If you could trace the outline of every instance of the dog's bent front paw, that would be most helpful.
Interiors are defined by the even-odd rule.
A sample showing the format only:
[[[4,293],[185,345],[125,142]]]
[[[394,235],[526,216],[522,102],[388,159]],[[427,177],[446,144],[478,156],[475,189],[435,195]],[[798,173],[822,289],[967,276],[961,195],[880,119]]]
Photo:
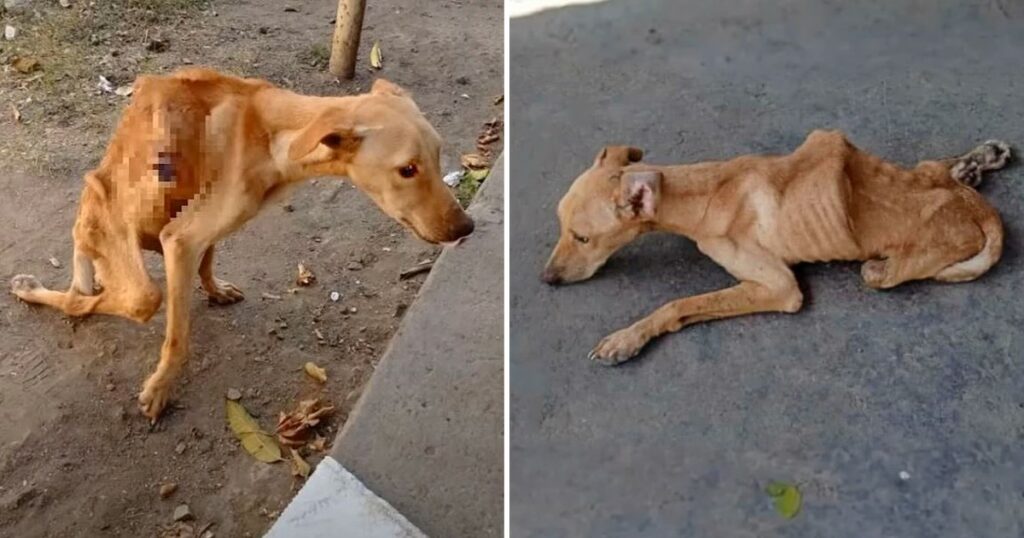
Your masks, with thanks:
[[[170,384],[153,378],[156,376],[151,376],[144,384],[142,392],[138,396],[139,407],[142,414],[149,418],[152,423],[156,422],[169,400],[170,392]]]
[[[631,327],[617,331],[606,337],[592,350],[588,356],[591,360],[610,366],[619,364],[637,355],[649,339],[635,328]]]
[[[42,286],[38,279],[31,275],[19,274],[12,278],[10,283],[11,287],[11,292],[20,298],[24,299],[34,291],[42,287]]]
[[[244,300],[244,293],[232,283],[218,279],[214,279],[214,284],[211,288],[207,288],[207,292],[211,303],[219,305],[230,305]]]

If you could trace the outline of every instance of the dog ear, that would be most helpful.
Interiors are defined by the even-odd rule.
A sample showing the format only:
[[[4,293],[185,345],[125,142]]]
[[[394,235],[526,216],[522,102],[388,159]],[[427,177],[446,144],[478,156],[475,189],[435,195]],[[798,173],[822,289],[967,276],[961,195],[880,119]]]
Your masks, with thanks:
[[[663,178],[662,172],[651,170],[642,171],[624,171],[621,176],[618,207],[630,218],[637,218],[641,220],[652,220],[655,216],[660,198],[661,185]]]
[[[368,133],[375,129],[371,127],[347,127],[337,115],[329,112],[319,116],[300,132],[298,136],[293,140],[289,148],[289,158],[294,161],[300,160],[312,153],[318,146],[323,145],[333,150],[339,150],[343,147],[350,147],[355,148]]]
[[[644,152],[639,148],[628,146],[614,145],[604,147],[598,154],[594,162],[594,166],[613,165],[620,166],[624,166],[630,163],[638,162],[643,158]]]
[[[397,85],[385,79],[382,78],[376,79],[371,88],[370,94],[383,95],[392,95],[402,97],[409,97],[409,94],[403,89]]]

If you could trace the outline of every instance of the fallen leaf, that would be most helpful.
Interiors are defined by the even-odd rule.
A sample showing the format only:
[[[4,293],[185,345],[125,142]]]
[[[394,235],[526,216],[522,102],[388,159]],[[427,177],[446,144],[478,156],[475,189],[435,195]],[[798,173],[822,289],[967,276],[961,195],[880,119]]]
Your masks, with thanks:
[[[28,74],[39,68],[39,63],[36,59],[30,58],[15,57],[11,63],[15,70],[23,74]]]
[[[463,167],[470,170],[481,169],[485,169],[490,166],[488,160],[483,156],[473,153],[475,154],[466,154],[461,157],[460,162]]]
[[[791,519],[799,513],[802,501],[802,496],[797,487],[797,486],[781,482],[772,482],[766,486],[765,490],[768,495],[774,499],[774,504],[777,512],[783,517],[787,519]]]
[[[325,369],[318,366],[312,362],[305,362],[304,369],[306,374],[321,383],[326,383],[327,377]]]
[[[159,494],[160,498],[165,499],[172,495],[177,489],[177,484],[173,483],[164,483],[159,489]]]
[[[282,444],[291,447],[298,447],[305,444],[313,428],[318,425],[323,418],[334,410],[334,406],[324,406],[319,399],[301,401],[297,409],[290,413],[280,413],[277,429],[278,439]]]
[[[300,476],[304,478],[308,478],[312,467],[299,455],[298,451],[293,449],[294,450],[290,450],[291,455],[292,473],[295,476]]]
[[[242,405],[235,401],[225,400],[228,423],[245,450],[258,460],[267,463],[277,462],[282,459],[280,449],[273,436],[262,430],[257,422],[245,409]]]
[[[483,168],[485,169],[471,170],[467,171],[466,177],[471,179],[477,182],[479,182],[486,178],[489,174],[489,169]]]
[[[496,106],[502,104],[504,101],[504,94],[500,94],[500,95],[495,96],[492,101],[492,104]]]
[[[316,281],[316,276],[308,269],[301,263],[298,266],[298,274],[296,282],[299,286],[308,286]]]
[[[374,42],[370,54],[370,62],[371,66],[375,69],[382,69],[383,65],[383,57],[379,42]]]
[[[14,104],[10,104],[10,108],[12,113],[13,122],[17,124],[21,122],[22,116],[20,112]]]

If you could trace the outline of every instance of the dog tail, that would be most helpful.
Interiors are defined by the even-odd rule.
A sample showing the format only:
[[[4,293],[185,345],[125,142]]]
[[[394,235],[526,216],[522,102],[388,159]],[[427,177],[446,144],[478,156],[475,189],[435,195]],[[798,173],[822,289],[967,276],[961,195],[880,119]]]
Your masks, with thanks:
[[[945,268],[936,275],[937,280],[948,282],[963,282],[973,280],[988,271],[1001,257],[1003,249],[1004,232],[1002,222],[997,212],[989,207],[985,207],[985,217],[977,224],[985,236],[985,244],[977,254],[968,259]]]

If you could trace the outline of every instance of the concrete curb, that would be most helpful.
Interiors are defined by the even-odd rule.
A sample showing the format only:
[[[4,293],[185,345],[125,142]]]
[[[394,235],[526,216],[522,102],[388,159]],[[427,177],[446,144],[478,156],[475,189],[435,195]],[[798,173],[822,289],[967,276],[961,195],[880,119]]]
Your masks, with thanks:
[[[402,515],[433,538],[501,536],[503,525],[503,328],[504,176],[502,155],[468,210],[476,222],[476,232],[459,246],[445,249],[440,255],[345,426],[336,439],[331,455],[344,473],[353,475],[347,489],[339,489],[337,495],[353,495],[353,502],[373,503],[379,494],[396,517]],[[298,494],[268,536],[319,537],[323,534],[306,534],[308,528],[297,526],[301,506],[307,506],[318,470]],[[344,520],[340,511],[327,528],[349,532],[354,536],[409,536],[405,534],[373,534],[349,529],[367,519]],[[380,532],[399,532],[384,526]]]

